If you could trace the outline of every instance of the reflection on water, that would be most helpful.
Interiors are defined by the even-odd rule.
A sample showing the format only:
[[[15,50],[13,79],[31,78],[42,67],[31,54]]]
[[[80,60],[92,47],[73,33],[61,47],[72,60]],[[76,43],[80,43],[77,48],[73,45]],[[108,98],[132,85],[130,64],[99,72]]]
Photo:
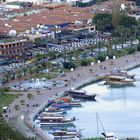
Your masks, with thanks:
[[[96,83],[83,88],[83,90],[84,90],[91,93],[96,93],[100,94],[96,97],[97,102],[83,102],[82,104],[83,108],[74,108],[68,112],[71,117],[76,116],[78,120],[74,123],[78,128],[83,129],[82,133],[84,137],[97,137],[97,133],[96,112],[98,112],[103,124],[106,131],[112,131],[119,137],[140,137],[140,110],[139,112],[140,106],[140,78],[139,74],[140,72],[140,68],[138,68],[131,71],[136,74],[136,81],[133,86],[115,87],[104,85],[103,86],[103,82]],[[104,131],[102,129],[100,126],[100,133]]]

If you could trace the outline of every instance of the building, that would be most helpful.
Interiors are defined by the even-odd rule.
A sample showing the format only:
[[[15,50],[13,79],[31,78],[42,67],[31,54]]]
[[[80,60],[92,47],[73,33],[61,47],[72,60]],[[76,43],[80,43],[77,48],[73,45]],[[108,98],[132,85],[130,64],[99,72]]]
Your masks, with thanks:
[[[6,59],[9,59],[13,60],[11,59],[18,60],[24,58],[28,49],[28,48],[26,44],[27,43],[27,39],[17,38],[13,37],[15,38],[11,37],[8,37],[0,39],[0,58],[4,59],[8,60]]]
[[[37,5],[44,3],[46,1],[44,0],[4,0],[4,2],[32,2],[30,3],[39,4]]]

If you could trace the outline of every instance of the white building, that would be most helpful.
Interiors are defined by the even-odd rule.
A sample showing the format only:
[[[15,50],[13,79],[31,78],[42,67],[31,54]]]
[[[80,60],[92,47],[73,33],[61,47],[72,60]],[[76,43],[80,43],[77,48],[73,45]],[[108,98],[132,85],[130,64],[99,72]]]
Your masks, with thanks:
[[[30,2],[36,4],[41,4],[45,2],[47,0],[5,0],[6,4],[8,2]]]

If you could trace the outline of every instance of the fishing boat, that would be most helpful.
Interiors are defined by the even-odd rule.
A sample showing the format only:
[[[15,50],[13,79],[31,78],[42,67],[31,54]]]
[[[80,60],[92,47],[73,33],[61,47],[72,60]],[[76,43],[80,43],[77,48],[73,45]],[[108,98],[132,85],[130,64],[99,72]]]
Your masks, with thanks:
[[[125,71],[118,69],[114,69],[114,70],[107,74],[107,76],[122,76],[130,79],[134,79],[135,78],[135,74],[131,74],[126,71]]]
[[[71,90],[66,91],[67,94],[75,98],[85,99],[88,100],[95,100],[95,98],[96,94],[88,94],[87,92],[83,91],[74,90],[70,89]]]
[[[73,123],[76,119],[75,117],[71,118],[61,117],[45,117],[41,118],[41,122],[40,120],[41,125],[64,125]]]
[[[136,80],[128,78],[127,78],[123,76],[108,76],[105,80],[105,84],[117,84],[122,85],[131,84]]]

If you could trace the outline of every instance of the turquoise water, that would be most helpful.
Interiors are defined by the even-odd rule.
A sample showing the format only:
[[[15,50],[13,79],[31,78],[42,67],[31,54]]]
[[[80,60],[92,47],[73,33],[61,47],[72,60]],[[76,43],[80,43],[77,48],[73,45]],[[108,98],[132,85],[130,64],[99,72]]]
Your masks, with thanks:
[[[72,109],[68,111],[69,116],[76,116],[77,119],[74,124],[78,127],[76,128],[82,129],[82,135],[87,138],[90,137],[96,137],[98,136],[97,131],[97,126],[96,113],[98,113],[100,117],[106,132],[114,132],[119,138],[126,137],[139,137],[140,139],[140,68],[136,68],[131,71],[131,73],[135,73],[136,75],[136,81],[133,86],[121,87],[112,87],[104,85],[103,86],[103,82],[99,82],[94,84],[89,85],[83,88],[85,90],[88,92],[99,93],[99,94],[96,98],[97,102],[92,102],[88,101],[86,102],[82,102],[83,107],[79,108],[72,108]],[[99,133],[103,132],[103,129],[99,122],[98,128],[99,126]]]

